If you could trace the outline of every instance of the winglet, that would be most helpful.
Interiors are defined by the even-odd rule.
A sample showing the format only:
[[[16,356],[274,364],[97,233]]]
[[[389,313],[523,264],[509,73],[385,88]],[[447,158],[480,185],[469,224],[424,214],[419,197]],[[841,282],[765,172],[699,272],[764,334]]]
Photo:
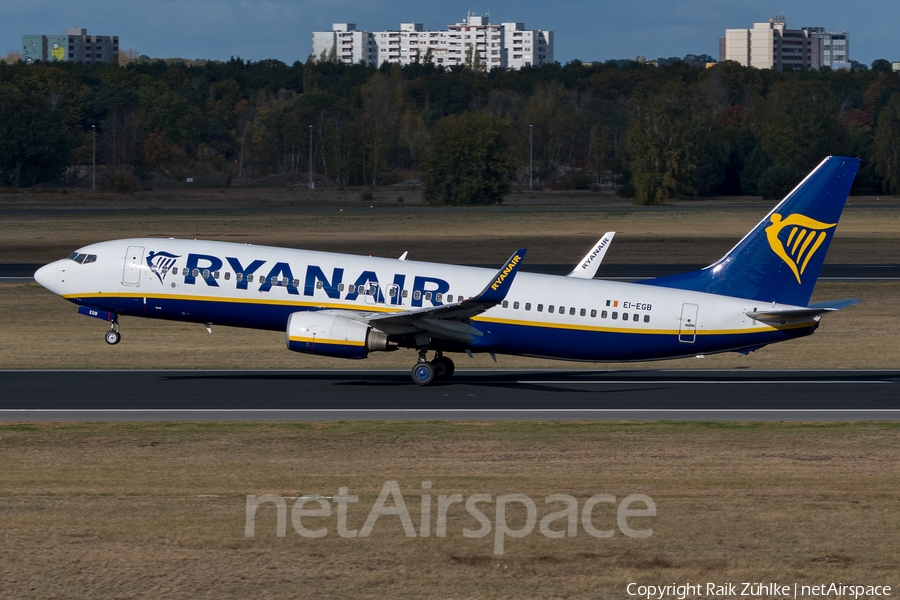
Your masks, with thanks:
[[[592,279],[595,275],[613,239],[615,232],[607,232],[581,260],[574,270],[566,276],[570,277],[588,279]]]
[[[489,304],[496,304],[501,302],[506,296],[514,280],[522,260],[528,249],[517,249],[498,271],[489,284],[476,296],[468,301]]]

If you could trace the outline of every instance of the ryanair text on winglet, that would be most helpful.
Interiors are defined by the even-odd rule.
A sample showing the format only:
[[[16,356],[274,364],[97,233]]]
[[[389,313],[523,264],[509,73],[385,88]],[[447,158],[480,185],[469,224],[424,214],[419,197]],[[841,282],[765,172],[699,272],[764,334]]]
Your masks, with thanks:
[[[510,260],[506,267],[502,272],[492,284],[491,289],[496,291],[516,265],[520,261],[520,256],[517,254]]]

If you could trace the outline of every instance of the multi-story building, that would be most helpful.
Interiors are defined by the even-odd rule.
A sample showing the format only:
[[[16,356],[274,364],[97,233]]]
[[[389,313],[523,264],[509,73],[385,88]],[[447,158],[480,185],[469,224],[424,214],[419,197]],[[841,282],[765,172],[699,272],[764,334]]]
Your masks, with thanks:
[[[527,30],[522,23],[490,24],[488,16],[476,16],[470,13],[463,22],[448,26],[448,30],[438,31],[424,30],[421,23],[402,23],[399,30],[370,32],[356,30],[356,24],[334,23],[332,32],[313,32],[313,51],[316,58],[333,56],[338,61],[349,64],[361,62],[377,67],[384,62],[406,64],[428,61],[447,67],[465,64],[476,66],[476,62],[485,69],[500,68],[516,69],[528,66],[538,66],[553,62],[553,31]]]
[[[118,58],[119,46],[118,36],[88,36],[85,28],[66,29],[66,35],[22,35],[22,59],[29,64],[37,60],[46,61],[60,61],[94,63],[102,63],[117,62]]]
[[[788,30],[783,16],[777,16],[765,22],[755,23],[752,29],[726,29],[726,36],[720,38],[720,62],[727,60],[734,60],[745,66],[752,66],[758,68],[773,68],[780,71],[785,67],[798,67],[817,69],[824,66],[839,68],[849,64],[849,35],[845,30],[839,33],[827,32],[821,27],[805,27],[798,30]]]

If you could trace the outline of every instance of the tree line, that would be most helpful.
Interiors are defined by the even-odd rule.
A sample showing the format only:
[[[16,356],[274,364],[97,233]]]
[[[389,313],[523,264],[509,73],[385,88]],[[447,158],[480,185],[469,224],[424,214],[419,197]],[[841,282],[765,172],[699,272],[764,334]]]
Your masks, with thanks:
[[[514,185],[581,189],[609,185],[641,204],[655,204],[674,197],[751,194],[777,198],[827,155],[836,154],[860,157],[862,165],[853,188],[855,194],[900,194],[900,78],[885,60],[851,70],[761,70],[729,62],[706,68],[678,60],[654,65],[643,61],[575,62],[512,70],[445,69],[429,61],[403,66],[388,63],[377,68],[312,58],[289,65],[276,60],[215,62],[137,61],[126,66],[49,63],[0,65],[0,187],[71,183],[94,160],[113,178],[137,182],[153,171],[176,180],[214,174],[224,181],[309,171],[341,186],[374,186],[395,183],[422,173],[427,198],[435,203],[495,203]]]

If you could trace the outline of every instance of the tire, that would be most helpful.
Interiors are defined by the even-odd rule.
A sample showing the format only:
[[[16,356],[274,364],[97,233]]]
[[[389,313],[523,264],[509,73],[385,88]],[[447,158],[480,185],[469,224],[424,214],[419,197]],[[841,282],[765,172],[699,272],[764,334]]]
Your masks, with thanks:
[[[413,368],[411,373],[413,381],[420,386],[425,386],[429,385],[434,381],[436,374],[436,370],[433,364],[429,362],[418,362]]]
[[[117,331],[113,330],[108,330],[105,335],[105,340],[108,344],[113,345],[118,344],[121,338],[121,334]]]
[[[452,360],[446,357],[441,357],[439,358],[435,358],[432,362],[435,368],[436,374],[435,376],[438,381],[443,381],[449,379],[455,371],[455,366]]]

